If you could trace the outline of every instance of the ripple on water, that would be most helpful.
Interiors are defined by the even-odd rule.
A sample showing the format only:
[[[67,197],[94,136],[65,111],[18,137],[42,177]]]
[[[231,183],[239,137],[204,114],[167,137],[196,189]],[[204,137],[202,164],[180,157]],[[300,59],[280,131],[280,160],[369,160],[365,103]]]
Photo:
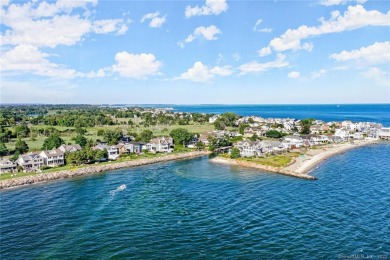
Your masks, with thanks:
[[[390,217],[388,207],[390,203],[390,169],[390,143],[385,143],[356,149],[329,159],[312,172],[320,179],[312,182],[279,175],[259,172],[254,170],[209,163],[206,157],[118,170],[112,173],[60,181],[0,192],[1,200],[0,223],[1,233],[0,254],[2,259],[29,258],[55,259],[84,257],[89,258],[146,258],[150,259],[173,258],[274,258],[336,258],[338,254],[364,253],[369,254],[389,253],[390,243]]]

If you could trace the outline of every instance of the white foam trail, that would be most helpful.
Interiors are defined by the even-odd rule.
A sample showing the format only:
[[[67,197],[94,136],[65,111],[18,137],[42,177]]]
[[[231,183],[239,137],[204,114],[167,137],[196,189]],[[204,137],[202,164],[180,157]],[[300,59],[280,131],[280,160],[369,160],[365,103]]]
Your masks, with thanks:
[[[112,195],[112,196],[116,194],[117,192],[125,190],[125,189],[128,187],[124,184],[120,185],[119,187],[112,191],[110,191],[110,195]]]

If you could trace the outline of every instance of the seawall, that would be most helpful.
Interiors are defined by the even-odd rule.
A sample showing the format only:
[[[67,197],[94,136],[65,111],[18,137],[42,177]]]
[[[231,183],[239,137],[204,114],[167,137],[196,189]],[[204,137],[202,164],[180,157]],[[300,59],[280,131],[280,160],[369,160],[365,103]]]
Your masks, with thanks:
[[[30,176],[23,177],[0,181],[0,189],[10,188],[39,183],[46,182],[51,180],[55,180],[69,178],[78,176],[89,175],[96,173],[107,171],[110,171],[123,168],[127,168],[144,165],[168,161],[198,157],[210,154],[206,151],[194,151],[192,152],[183,153],[177,154],[170,154],[154,158],[140,159],[131,160],[123,162],[113,163],[101,165],[92,165],[79,168],[71,170],[62,170],[54,172],[42,173]]]
[[[243,167],[247,167],[261,170],[280,174],[292,177],[300,178],[310,180],[314,180],[318,179],[316,177],[305,174],[293,172],[285,169],[281,167],[277,167],[267,166],[251,162],[240,160],[225,158],[220,157],[216,157],[210,160],[212,161],[210,162],[219,163],[231,165],[234,165]]]

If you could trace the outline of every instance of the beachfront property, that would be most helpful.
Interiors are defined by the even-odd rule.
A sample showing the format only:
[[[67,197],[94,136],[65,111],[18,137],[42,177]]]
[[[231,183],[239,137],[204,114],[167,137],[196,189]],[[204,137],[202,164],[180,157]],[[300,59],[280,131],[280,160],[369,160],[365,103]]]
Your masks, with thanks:
[[[390,127],[386,127],[388,128],[380,128],[377,133],[377,135],[379,139],[390,140]]]
[[[107,150],[108,154],[108,159],[111,160],[116,160],[120,155],[118,147],[115,145],[111,145],[111,146],[104,143],[99,143],[92,149],[99,150]]]
[[[128,141],[130,142],[123,143],[119,143],[117,146],[119,149],[120,154],[125,153],[133,153],[137,154],[141,153],[143,148],[146,144],[147,143],[140,142]]]
[[[336,129],[334,135],[335,136],[339,137],[345,141],[347,141],[349,137],[349,133],[346,131],[342,129]]]
[[[52,167],[60,166],[65,164],[65,157],[63,152],[59,149],[55,149],[51,150],[47,150],[41,151],[39,155],[43,158],[45,166]]]
[[[22,167],[24,171],[28,172],[29,171],[34,171],[39,170],[43,165],[44,167],[44,159],[40,154],[40,153],[35,152],[37,153],[30,153],[22,155],[20,155],[16,162],[16,163]]]
[[[3,158],[1,159],[0,160],[0,174],[4,173],[13,172],[17,171],[17,164],[13,162],[7,158]]]
[[[286,136],[282,139],[286,142],[289,143],[291,149],[292,148],[299,148],[305,145],[304,144],[302,137],[298,135],[289,135],[287,136]]]
[[[166,153],[167,152],[173,152],[173,139],[170,137],[159,137],[151,139],[147,144],[146,144],[144,149],[145,149],[149,152],[155,153],[158,152]]]
[[[74,152],[79,151],[82,149],[80,145],[79,144],[69,145],[62,144],[58,149],[64,153],[66,153],[66,152],[70,153]]]
[[[235,144],[235,147],[239,149],[240,151],[240,156],[245,157],[253,157],[258,156],[262,153],[261,150],[261,141],[257,140],[258,141],[250,141],[246,140],[244,141],[240,141]]]
[[[209,123],[213,123],[221,116],[219,115],[215,115],[209,118]]]

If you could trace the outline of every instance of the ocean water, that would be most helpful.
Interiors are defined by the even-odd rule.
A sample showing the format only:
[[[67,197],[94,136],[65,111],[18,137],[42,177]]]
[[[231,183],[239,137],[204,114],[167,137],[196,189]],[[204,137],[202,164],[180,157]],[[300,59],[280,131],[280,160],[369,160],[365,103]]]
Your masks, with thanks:
[[[175,109],[174,111],[208,113],[221,114],[225,112],[233,112],[243,116],[247,116],[254,115],[266,118],[293,118],[297,119],[312,118],[323,120],[327,122],[332,121],[339,121],[350,120],[355,122],[358,121],[382,123],[385,126],[390,126],[390,104],[366,104],[360,105],[352,104],[342,104],[338,105],[332,104],[334,105],[161,105],[167,107],[171,107]]]
[[[384,143],[358,148],[331,158],[320,165],[311,173],[320,179],[311,181],[248,169],[210,163],[207,157],[149,165],[90,176],[57,181],[10,190],[0,191],[0,259],[219,259],[339,259],[356,255],[384,259],[390,258],[390,142]]]

